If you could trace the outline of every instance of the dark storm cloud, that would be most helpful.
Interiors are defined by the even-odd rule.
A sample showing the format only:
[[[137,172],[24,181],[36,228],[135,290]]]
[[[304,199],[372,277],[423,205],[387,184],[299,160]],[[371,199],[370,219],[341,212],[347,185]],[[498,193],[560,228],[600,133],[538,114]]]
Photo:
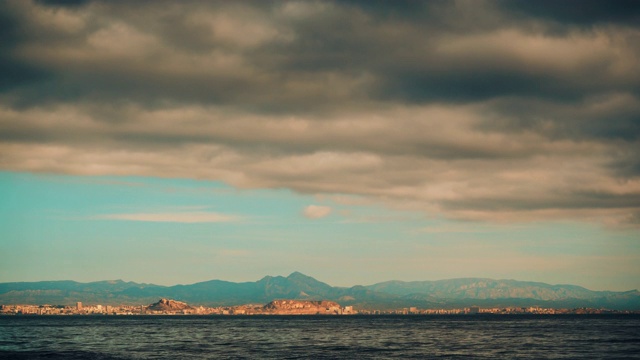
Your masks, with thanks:
[[[625,24],[637,26],[640,21],[640,2],[633,0],[603,1],[593,0],[568,0],[562,1],[546,0],[534,1],[499,1],[506,9],[525,17],[532,17],[544,20],[558,22],[564,24],[574,24],[584,26],[592,26],[596,24],[606,23]]]
[[[77,7],[85,5],[91,2],[93,0],[37,0],[36,2],[43,5],[52,6],[74,7]]]
[[[16,87],[47,78],[46,77],[46,71],[23,63],[13,55],[14,48],[22,42],[26,38],[19,20],[6,11],[6,4],[0,3],[0,92],[16,88]]]
[[[559,139],[566,138],[578,140],[595,139],[604,140],[620,140],[628,142],[636,142],[640,136],[640,100],[632,95],[626,94],[591,98],[573,103],[544,102],[528,99],[513,99],[496,101],[491,108],[495,115],[487,117],[485,128],[493,128],[502,131],[533,131],[541,133],[552,139]]]
[[[458,70],[458,74],[450,73],[439,73],[435,71],[427,71],[425,75],[419,72],[398,73],[384,81],[377,95],[383,99],[400,100],[412,103],[421,103],[435,101],[459,102],[480,101],[507,95],[518,96],[544,96],[550,98],[578,99],[580,90],[576,95],[576,89],[568,88],[565,83],[552,78],[546,79],[539,76],[519,73],[515,71],[511,73],[503,70],[476,72],[472,70]]]
[[[80,173],[141,174],[155,176],[192,176],[223,180],[238,186],[289,188],[299,192],[357,194],[463,219],[511,219],[513,212],[551,218],[588,216],[618,223],[638,209],[640,141],[640,26],[637,2],[411,1],[288,1],[278,2],[136,1],[8,1],[0,3],[0,165],[3,169]]]
[[[609,165],[610,168],[615,171],[616,175],[622,178],[629,178],[636,177],[640,176],[640,151],[636,150],[635,152],[630,152],[624,155],[618,156]]]
[[[500,9],[494,8],[474,25],[468,13],[472,3],[437,2],[392,4],[388,3],[329,2],[273,3],[256,7],[240,4],[196,2],[182,6],[152,3],[103,2],[95,4],[89,18],[102,27],[87,24],[81,29],[63,34],[80,54],[61,54],[64,38],[57,47],[41,43],[40,47],[60,57],[52,63],[26,55],[22,66],[56,73],[55,92],[36,84],[18,94],[21,99],[34,98],[55,101],[67,101],[84,98],[123,98],[151,102],[157,99],[193,103],[226,104],[284,111],[320,108],[367,100],[412,103],[480,101],[505,96],[537,97],[575,101],[591,94],[623,88],[638,90],[638,81],[622,84],[607,73],[614,59],[568,59],[574,69],[555,69],[553,61],[537,65],[502,41],[526,41],[531,29],[510,24]],[[246,66],[230,71],[205,62],[192,64],[198,71],[167,71],[165,60],[177,51],[205,59],[214,53],[222,57],[236,57]],[[140,48],[140,53],[112,58],[97,56],[106,44],[97,43],[101,36],[147,37],[149,49]],[[332,96],[331,83],[316,89],[302,87],[300,83],[313,83],[332,74],[356,85],[341,97]],[[479,32],[479,48],[469,48],[465,30],[483,25]],[[492,37],[492,32],[500,22],[506,22],[511,35]],[[19,45],[34,45],[41,42],[41,32],[32,32]],[[553,45],[540,44],[542,52],[553,51]],[[176,59],[178,67],[190,66],[185,59]],[[218,16],[209,22],[198,14]],[[42,21],[32,19],[26,22],[42,27]],[[548,42],[564,40],[549,38]]]

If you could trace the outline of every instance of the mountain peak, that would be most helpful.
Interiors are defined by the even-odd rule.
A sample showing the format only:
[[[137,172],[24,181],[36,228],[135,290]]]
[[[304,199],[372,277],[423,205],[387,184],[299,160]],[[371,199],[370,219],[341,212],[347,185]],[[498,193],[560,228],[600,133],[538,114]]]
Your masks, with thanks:
[[[306,279],[311,278],[311,277],[301,273],[302,272],[296,271],[292,272],[287,278],[288,279],[297,279],[295,278],[302,279]]]

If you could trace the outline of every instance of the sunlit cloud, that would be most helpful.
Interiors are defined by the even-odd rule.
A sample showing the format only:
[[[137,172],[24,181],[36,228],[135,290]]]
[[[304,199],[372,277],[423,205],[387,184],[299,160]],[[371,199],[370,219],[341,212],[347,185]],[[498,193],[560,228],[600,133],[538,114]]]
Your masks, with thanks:
[[[305,207],[303,211],[303,215],[308,218],[311,219],[318,219],[323,218],[327,216],[331,213],[332,209],[331,207],[327,206],[314,205],[310,205],[306,207]]]

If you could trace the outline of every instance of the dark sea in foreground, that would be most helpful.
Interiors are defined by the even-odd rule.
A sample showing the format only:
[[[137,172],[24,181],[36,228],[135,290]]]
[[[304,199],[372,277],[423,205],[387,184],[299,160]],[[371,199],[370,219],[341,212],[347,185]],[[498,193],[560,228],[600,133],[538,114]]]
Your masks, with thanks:
[[[640,358],[640,315],[469,315],[457,316],[202,316],[0,316],[0,359],[222,359],[227,358],[270,359],[311,359],[460,358],[607,359]]]

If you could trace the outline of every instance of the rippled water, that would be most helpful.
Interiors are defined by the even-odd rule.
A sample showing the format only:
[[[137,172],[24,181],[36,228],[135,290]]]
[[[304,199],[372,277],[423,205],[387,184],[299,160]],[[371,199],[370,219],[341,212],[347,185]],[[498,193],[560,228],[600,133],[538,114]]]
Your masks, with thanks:
[[[0,358],[27,359],[204,359],[236,358],[285,359],[312,358],[316,359],[351,358],[367,359],[398,358],[551,358],[559,359],[610,358],[640,358],[640,316],[592,316],[345,316],[341,317],[303,316],[225,317],[169,316],[165,317],[143,316],[92,317],[68,316],[0,317]]]

